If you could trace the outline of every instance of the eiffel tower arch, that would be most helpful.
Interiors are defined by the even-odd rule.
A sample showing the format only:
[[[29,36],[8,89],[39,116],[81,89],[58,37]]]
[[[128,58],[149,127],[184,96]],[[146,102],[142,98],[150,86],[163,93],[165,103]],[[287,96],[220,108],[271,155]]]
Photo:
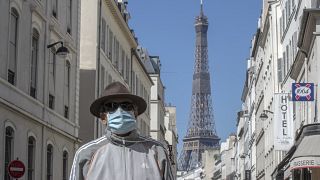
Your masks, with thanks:
[[[195,22],[196,37],[195,60],[193,79],[192,86],[192,91],[190,115],[186,135],[183,140],[183,149],[179,157],[178,164],[178,169],[182,171],[188,171],[198,167],[201,163],[202,158],[201,155],[205,150],[218,147],[220,139],[216,133],[211,93],[210,78],[208,59],[207,40],[208,21],[207,17],[203,14],[203,5],[201,1],[200,15],[196,17]]]

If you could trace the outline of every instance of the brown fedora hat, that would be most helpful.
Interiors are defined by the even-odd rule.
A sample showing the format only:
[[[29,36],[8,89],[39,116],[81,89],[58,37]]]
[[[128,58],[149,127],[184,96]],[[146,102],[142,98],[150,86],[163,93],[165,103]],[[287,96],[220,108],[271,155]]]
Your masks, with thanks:
[[[91,105],[90,107],[90,111],[94,116],[99,117],[100,117],[100,113],[101,107],[104,103],[109,102],[111,102],[113,99],[122,98],[128,99],[132,101],[132,103],[136,105],[138,114],[139,115],[141,114],[146,110],[147,104],[143,98],[139,96],[131,94],[131,93],[122,83],[118,82],[113,82],[106,87],[100,98],[96,99]]]

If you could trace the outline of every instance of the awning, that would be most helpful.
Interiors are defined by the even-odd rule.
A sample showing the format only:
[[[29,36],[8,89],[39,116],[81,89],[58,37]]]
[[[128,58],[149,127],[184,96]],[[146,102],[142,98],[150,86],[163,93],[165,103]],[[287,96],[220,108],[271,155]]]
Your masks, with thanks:
[[[291,159],[290,165],[290,169],[312,168],[320,168],[320,134],[309,134],[305,136],[304,136],[301,141],[293,155]]]

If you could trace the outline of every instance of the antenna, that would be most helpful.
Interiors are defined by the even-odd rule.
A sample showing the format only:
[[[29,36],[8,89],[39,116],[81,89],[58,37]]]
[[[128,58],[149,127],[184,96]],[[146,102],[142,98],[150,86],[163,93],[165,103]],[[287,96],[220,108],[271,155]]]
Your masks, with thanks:
[[[200,13],[202,17],[203,15],[203,0],[200,0]]]

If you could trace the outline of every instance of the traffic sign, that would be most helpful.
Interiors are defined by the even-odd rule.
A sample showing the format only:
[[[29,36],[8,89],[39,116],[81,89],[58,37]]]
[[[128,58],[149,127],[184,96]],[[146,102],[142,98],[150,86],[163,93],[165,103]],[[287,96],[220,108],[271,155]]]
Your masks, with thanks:
[[[8,170],[9,175],[14,178],[20,178],[24,175],[25,171],[25,167],[23,163],[24,162],[22,162],[18,160],[14,160],[10,162],[7,170]]]

